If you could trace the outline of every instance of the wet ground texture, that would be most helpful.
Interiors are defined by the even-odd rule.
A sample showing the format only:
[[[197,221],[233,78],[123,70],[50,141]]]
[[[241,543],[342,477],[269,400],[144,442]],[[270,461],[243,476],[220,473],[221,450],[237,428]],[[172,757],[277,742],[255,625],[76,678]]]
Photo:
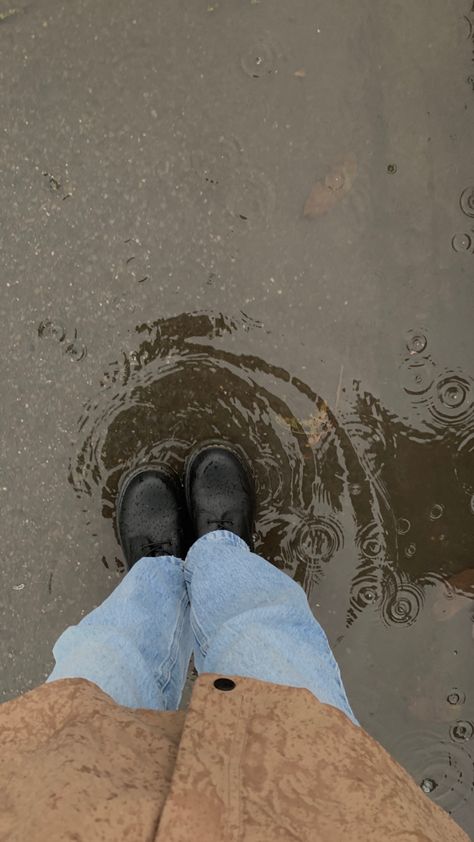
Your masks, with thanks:
[[[144,461],[162,459],[178,468],[196,442],[224,438],[242,449],[253,462],[259,489],[258,548],[302,584],[335,649],[353,708],[364,726],[410,771],[423,790],[474,836],[474,375],[472,322],[474,271],[474,11],[469,0],[394,0],[389,2],[319,0],[74,0],[0,1],[0,177],[2,421],[0,484],[2,522],[0,699],[8,699],[42,682],[51,667],[51,646],[58,635],[106,596],[123,576],[124,564],[114,531],[114,497],[122,474]]]

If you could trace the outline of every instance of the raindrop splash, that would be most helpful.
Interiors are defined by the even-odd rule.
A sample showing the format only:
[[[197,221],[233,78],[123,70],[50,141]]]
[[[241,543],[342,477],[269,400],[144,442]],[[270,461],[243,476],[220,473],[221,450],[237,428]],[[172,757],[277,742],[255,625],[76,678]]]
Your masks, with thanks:
[[[474,789],[474,768],[473,757],[468,750],[469,744],[439,739],[436,734],[426,731],[418,731],[404,735],[393,748],[394,756],[411,774],[414,779],[420,781],[420,787],[441,807],[450,814],[455,812],[468,801]]]
[[[378,613],[383,601],[384,596],[383,573],[381,569],[373,567],[368,569],[364,567],[357,573],[352,582],[351,586],[349,608],[347,614],[346,624],[348,628],[361,612],[368,608]]]
[[[65,349],[65,354],[68,355],[71,360],[75,362],[79,362],[83,360],[87,355],[87,350],[86,346],[81,343],[77,341],[75,341],[67,345]]]
[[[383,561],[385,557],[385,540],[383,532],[378,522],[374,521],[359,530],[356,536],[356,543],[362,556],[370,560],[378,559]]]
[[[330,189],[334,191],[340,190],[344,187],[345,183],[345,177],[343,172],[334,170],[327,174],[325,178],[325,185]]]
[[[453,432],[459,428],[467,428],[467,435],[474,423],[473,379],[460,372],[447,370],[438,377],[431,390],[426,390],[417,395],[416,399],[420,409],[426,409],[429,423],[441,432]]]
[[[252,78],[257,79],[273,74],[276,69],[277,55],[277,51],[275,47],[268,38],[263,38],[249,47],[243,54],[241,58],[241,66],[245,73]]]
[[[453,235],[451,242],[452,248],[455,252],[459,253],[466,252],[470,252],[473,245],[472,238],[469,234],[465,233],[457,233]]]
[[[52,339],[61,342],[66,338],[66,332],[62,325],[51,320],[42,320],[38,327],[38,336],[41,338]]]
[[[451,378],[439,383],[437,388],[440,401],[442,404],[452,410],[455,410],[465,402],[468,392],[469,387],[465,380],[464,382],[459,378]]]
[[[344,545],[343,531],[337,520],[331,515],[309,517],[304,511],[294,511],[289,514],[283,515],[276,521],[274,517],[269,523],[261,522],[260,533],[265,536],[265,543],[274,547],[273,562],[301,582],[308,595],[324,573],[325,566],[335,557]]]
[[[450,736],[453,741],[458,742],[463,742],[471,740],[474,735],[474,725],[470,721],[466,721],[460,720],[452,725],[450,729]]]
[[[432,385],[434,380],[434,364],[429,357],[411,356],[402,363],[401,372],[402,386],[407,394],[419,396],[428,392]]]
[[[463,425],[473,417],[473,409],[472,384],[468,378],[455,372],[447,372],[438,379],[435,386],[432,400],[429,407],[432,417],[437,423],[450,425],[455,424]]]
[[[431,521],[435,521],[439,519],[443,516],[445,510],[443,504],[435,503],[432,507],[429,513],[429,517]]]
[[[426,349],[427,345],[427,339],[425,335],[421,333],[417,333],[416,331],[410,330],[407,335],[406,345],[407,349],[411,355],[422,353]]]
[[[382,611],[382,615],[385,623],[389,626],[400,626],[409,627],[417,620],[424,603],[424,592],[422,586],[410,581],[407,576],[402,578],[399,574],[392,574],[386,578],[386,583],[385,596]]]
[[[396,526],[396,530],[399,535],[403,535],[407,534],[411,527],[410,521],[406,518],[398,518]]]
[[[447,696],[447,700],[448,704],[453,705],[461,705],[465,703],[466,697],[465,693],[457,688],[453,688]]]
[[[462,193],[460,197],[460,206],[462,211],[470,218],[474,218],[474,186],[468,186]]]
[[[424,778],[421,783],[420,786],[424,793],[431,794],[437,787],[437,783],[431,778]]]

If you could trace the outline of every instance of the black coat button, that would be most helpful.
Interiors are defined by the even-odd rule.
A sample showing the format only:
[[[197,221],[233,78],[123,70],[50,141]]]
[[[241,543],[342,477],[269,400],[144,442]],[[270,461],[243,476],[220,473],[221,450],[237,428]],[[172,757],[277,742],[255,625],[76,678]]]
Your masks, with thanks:
[[[229,691],[233,690],[236,686],[235,682],[228,678],[219,678],[214,681],[214,687],[221,691]]]

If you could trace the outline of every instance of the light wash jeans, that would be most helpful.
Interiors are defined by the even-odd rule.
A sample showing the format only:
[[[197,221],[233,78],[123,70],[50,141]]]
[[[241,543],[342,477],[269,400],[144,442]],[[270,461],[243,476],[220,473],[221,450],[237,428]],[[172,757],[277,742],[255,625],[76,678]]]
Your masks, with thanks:
[[[303,589],[286,575],[250,550],[245,542],[231,532],[214,531],[197,540],[189,551],[185,561],[172,557],[143,558],[134,565],[111,595],[76,626],[70,627],[61,636],[53,649],[56,665],[47,681],[71,677],[82,677],[95,683],[116,701],[125,706],[169,711],[178,709],[192,652],[198,672],[247,677],[308,689],[322,702],[335,706],[356,722],[345,693],[339,670],[324,632],[312,614]]]

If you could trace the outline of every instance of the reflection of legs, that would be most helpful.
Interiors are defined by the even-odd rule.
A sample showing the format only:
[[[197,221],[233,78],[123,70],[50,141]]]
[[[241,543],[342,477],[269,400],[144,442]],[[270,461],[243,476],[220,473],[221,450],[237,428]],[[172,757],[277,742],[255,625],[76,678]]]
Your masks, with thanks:
[[[117,702],[125,706],[174,711],[179,705],[192,649],[192,636],[189,619],[189,602],[183,575],[183,562],[178,558],[162,556],[142,559],[136,563],[111,595],[76,626],[68,628],[59,639],[54,648],[56,665],[48,681],[70,677],[81,677],[94,682]]]
[[[191,603],[191,623],[196,640],[195,663],[198,671],[255,678],[274,683],[307,688],[322,702],[335,706],[356,721],[347,699],[338,667],[324,632],[312,614],[304,592],[294,581],[260,557],[250,552],[246,543],[233,533],[225,531],[214,531],[200,538],[189,551],[185,564],[185,576]]]

